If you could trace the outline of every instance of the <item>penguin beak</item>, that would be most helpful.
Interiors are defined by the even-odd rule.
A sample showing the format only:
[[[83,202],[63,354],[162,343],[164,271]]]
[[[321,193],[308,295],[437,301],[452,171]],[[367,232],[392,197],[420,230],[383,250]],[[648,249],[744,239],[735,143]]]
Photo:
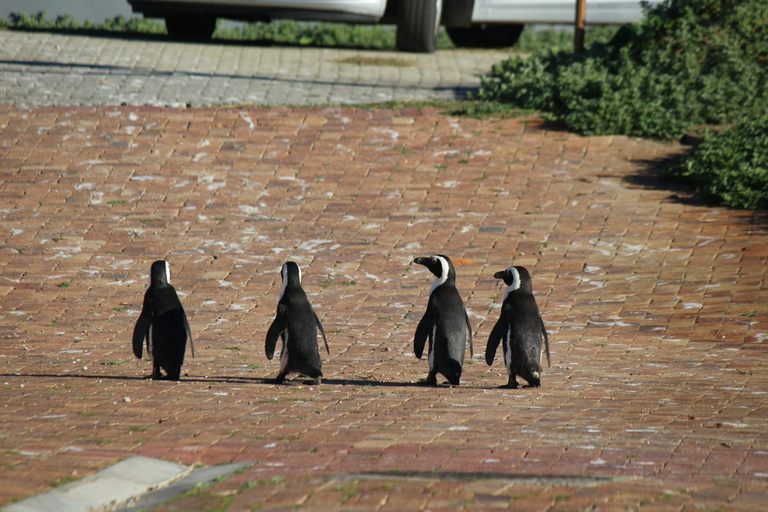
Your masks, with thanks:
[[[426,264],[429,259],[430,258],[418,257],[414,259],[413,262],[414,263],[422,265],[426,265]]]
[[[495,273],[494,276],[494,278],[499,279],[504,279],[506,275],[506,270],[502,271],[500,271]]]

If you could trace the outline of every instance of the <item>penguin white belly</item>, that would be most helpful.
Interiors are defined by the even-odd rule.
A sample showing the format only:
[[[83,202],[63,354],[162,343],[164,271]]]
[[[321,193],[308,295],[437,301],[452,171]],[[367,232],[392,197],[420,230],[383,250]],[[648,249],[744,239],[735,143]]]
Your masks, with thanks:
[[[434,366],[434,353],[433,349],[436,332],[436,324],[433,326],[431,339],[429,344],[428,361],[430,372],[434,371],[435,367]]]
[[[148,331],[148,350],[151,362],[152,361],[154,361],[153,348],[153,328],[151,324]]]
[[[282,345],[280,360],[281,365],[280,366],[280,373],[284,373],[289,363],[287,346],[289,338],[289,333],[286,329],[285,334],[285,338]]]
[[[512,357],[510,340],[511,334],[511,326],[509,326],[506,335],[506,348],[504,356],[505,365],[507,369],[508,375],[512,376],[511,365]]]

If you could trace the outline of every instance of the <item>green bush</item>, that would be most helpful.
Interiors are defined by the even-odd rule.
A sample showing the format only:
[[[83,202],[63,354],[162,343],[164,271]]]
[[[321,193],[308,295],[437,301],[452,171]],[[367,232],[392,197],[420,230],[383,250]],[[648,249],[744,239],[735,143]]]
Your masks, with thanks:
[[[53,20],[48,19],[45,12],[40,12],[34,15],[29,15],[25,13],[11,13],[8,20],[0,20],[0,28],[23,30],[41,30],[70,32],[74,31],[93,32],[119,32],[149,34],[162,34],[166,32],[163,23],[148,19],[136,18],[126,19],[122,16],[118,16],[100,23],[94,23],[86,21],[81,24],[73,17],[69,15],[60,16]]]
[[[241,26],[224,28],[219,24],[213,35],[214,39],[230,41],[253,42],[264,44],[275,44],[330,47],[378,49],[395,49],[395,31],[393,26],[379,25],[372,26],[335,23],[311,23],[286,20],[267,23],[260,22],[245,24]],[[167,33],[164,22],[152,19],[136,18],[125,19],[122,15],[98,24],[86,21],[80,23],[69,15],[59,17],[54,20],[49,19],[44,11],[33,15],[22,13],[12,13],[7,21],[0,19],[0,28],[31,31],[40,30],[66,32],[81,32],[94,34],[123,32],[127,34],[150,35],[162,35]],[[444,30],[438,36],[438,49],[449,49],[454,47]]]
[[[764,111],[741,122],[721,134],[711,131],[705,135],[705,139],[694,154],[683,162],[669,169],[664,175],[668,179],[694,185],[696,195],[707,201],[735,208],[758,209],[768,209],[768,112]]]
[[[520,108],[541,110],[570,129],[585,134],[622,134],[663,139],[678,138],[694,126],[735,122],[754,111],[768,109],[768,90],[765,86],[768,75],[768,3],[763,0],[666,0],[651,10],[648,6],[642,22],[621,29],[609,43],[594,42],[579,56],[567,51],[552,51],[529,58],[515,56],[495,67],[473,99],[509,103]]]

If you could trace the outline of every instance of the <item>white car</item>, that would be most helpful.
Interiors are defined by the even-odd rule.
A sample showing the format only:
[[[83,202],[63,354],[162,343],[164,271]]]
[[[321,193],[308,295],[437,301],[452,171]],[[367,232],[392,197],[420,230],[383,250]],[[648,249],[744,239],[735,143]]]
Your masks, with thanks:
[[[450,37],[457,46],[496,47],[514,45],[525,24],[570,24],[574,22],[576,0],[127,0],[133,11],[148,17],[164,18],[170,36],[182,39],[207,39],[212,35],[218,17],[247,21],[269,21],[273,19],[285,19],[341,22],[365,24],[396,24],[396,47],[401,51],[432,52],[436,49],[439,26],[445,26]],[[586,0],[586,24],[624,24],[638,20],[642,15],[640,0]]]

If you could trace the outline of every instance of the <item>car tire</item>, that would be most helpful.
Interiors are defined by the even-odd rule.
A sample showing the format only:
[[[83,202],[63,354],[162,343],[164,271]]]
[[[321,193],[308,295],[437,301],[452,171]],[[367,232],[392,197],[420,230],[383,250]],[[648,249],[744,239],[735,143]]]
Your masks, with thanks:
[[[438,33],[440,26],[440,20],[443,0],[400,0],[398,12],[396,35],[396,45],[398,50],[403,51],[421,53],[433,53],[437,48]]]
[[[446,30],[451,40],[457,47],[472,48],[501,48],[513,46],[519,38],[524,28],[524,24],[506,24],[502,25],[490,24],[484,24],[468,27],[448,27]]]
[[[217,18],[214,16],[198,14],[177,14],[169,14],[164,16],[167,32],[172,39],[184,41],[206,41],[210,40],[216,27]]]

